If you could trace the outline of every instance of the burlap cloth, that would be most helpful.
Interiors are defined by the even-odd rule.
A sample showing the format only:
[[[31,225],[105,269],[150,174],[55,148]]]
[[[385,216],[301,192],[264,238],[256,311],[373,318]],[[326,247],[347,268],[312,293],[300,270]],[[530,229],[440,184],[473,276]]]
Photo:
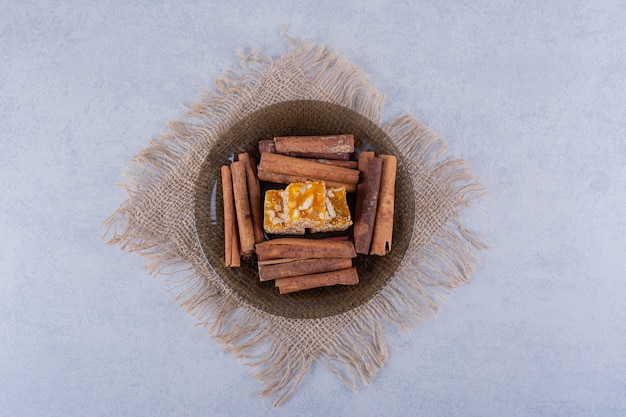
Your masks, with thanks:
[[[486,247],[483,237],[461,225],[461,212],[486,192],[462,159],[444,158],[445,143],[413,117],[404,114],[380,127],[383,98],[358,68],[327,48],[289,39],[290,52],[279,58],[259,55],[256,51],[241,56],[241,71],[228,71],[216,80],[216,91],[205,91],[180,120],[170,123],[169,128],[136,156],[126,172],[128,180],[123,186],[130,195],[105,223],[108,242],[144,256],[149,273],[173,277],[182,307],[199,320],[227,351],[236,355],[253,368],[252,375],[260,380],[262,396],[274,395],[277,406],[292,394],[315,359],[325,364],[355,391],[360,381],[367,384],[386,361],[390,341],[385,326],[395,326],[406,330],[437,311],[442,295],[468,281],[477,261],[476,250]],[[237,152],[250,151],[254,157],[257,140],[283,134],[355,133],[357,148],[395,154],[399,157],[393,249],[386,257],[360,257],[356,262],[362,283],[354,287],[333,287],[280,297],[275,289],[256,280],[254,260],[245,262],[238,270],[223,267],[223,229],[220,213],[219,167]]]

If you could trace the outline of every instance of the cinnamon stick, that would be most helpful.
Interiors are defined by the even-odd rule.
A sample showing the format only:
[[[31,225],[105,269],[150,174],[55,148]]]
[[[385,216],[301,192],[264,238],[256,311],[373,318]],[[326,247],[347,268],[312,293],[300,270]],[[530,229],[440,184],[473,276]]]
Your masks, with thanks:
[[[357,257],[353,243],[349,241],[335,241],[319,239],[291,238],[279,238],[257,244],[256,249],[257,256],[260,261],[264,261],[272,259],[289,258],[303,259],[316,258],[352,258]]]
[[[279,259],[259,260],[257,262],[258,266],[269,265],[292,262],[298,260],[297,258],[277,258]],[[350,236],[346,235],[340,235],[334,236],[326,237],[320,240],[329,241],[350,241]],[[288,242],[285,244],[289,244]]]
[[[233,228],[231,248],[232,252],[231,259],[231,265],[229,266],[236,267],[241,267],[241,249],[239,237],[238,225],[235,220],[233,223]]]
[[[382,163],[382,159],[378,157],[369,158],[366,154],[365,158],[362,183],[357,186],[357,195],[362,194],[362,199],[359,211],[359,218],[355,216],[354,227],[354,242],[357,253],[365,254],[369,253],[375,221],[381,177]]]
[[[259,151],[259,153],[268,152],[276,153],[276,149],[275,144],[273,140],[260,140],[258,145]]]
[[[225,258],[225,265],[229,267],[240,266],[238,242],[238,236],[236,226],[236,219],[234,198],[233,189],[232,175],[230,167],[226,165],[221,167],[221,174],[224,214],[224,236]]]
[[[237,159],[245,164],[246,181],[248,192],[250,208],[252,216],[252,220],[255,244],[264,241],[263,225],[263,210],[261,202],[261,194],[259,180],[255,172],[254,165],[248,153],[239,153]]]
[[[364,183],[365,179],[365,172],[367,169],[370,160],[375,157],[375,153],[372,151],[363,151],[358,155],[357,166],[360,173],[360,181],[357,187],[356,199],[355,204],[355,210],[354,217],[355,221],[360,218],[363,199],[365,192],[365,187]]]
[[[392,155],[380,155],[382,162],[382,169],[376,216],[370,252],[370,255],[385,255],[390,252],[392,243],[394,212],[395,185],[397,165],[397,158]]]
[[[231,169],[232,173],[234,197],[237,221],[242,255],[247,256],[251,255],[254,250],[255,241],[254,236],[254,232],[248,194],[245,163],[241,161],[236,161],[231,164]]]
[[[295,260],[290,262],[271,265],[259,265],[259,276],[261,282],[266,281],[283,278],[310,274],[326,272],[349,268],[353,265],[351,258],[327,258],[325,259],[307,259]]]
[[[299,183],[309,181],[313,181],[317,180],[314,178],[302,176],[291,175],[265,171],[261,166],[259,166],[258,173],[258,177],[260,180],[270,182],[282,184]],[[345,186],[347,192],[355,192],[357,187],[356,184],[351,184],[334,182],[330,181],[324,181],[327,187],[332,188],[338,188]]]
[[[359,177],[359,171],[352,169],[325,164],[313,161],[305,160],[288,156],[266,152],[261,154],[261,160],[259,166],[259,170],[280,174],[284,174],[304,177],[316,180],[352,184],[358,183]]]
[[[274,284],[279,288],[280,294],[285,294],[303,290],[325,286],[340,285],[352,285],[356,284],[360,281],[355,267],[334,271],[316,274],[311,274],[293,277],[277,279]]]
[[[348,160],[350,153],[354,152],[354,138],[352,134],[344,134],[340,135],[316,136],[300,136],[274,137],[276,152],[282,154],[299,157],[308,157],[330,159]]]

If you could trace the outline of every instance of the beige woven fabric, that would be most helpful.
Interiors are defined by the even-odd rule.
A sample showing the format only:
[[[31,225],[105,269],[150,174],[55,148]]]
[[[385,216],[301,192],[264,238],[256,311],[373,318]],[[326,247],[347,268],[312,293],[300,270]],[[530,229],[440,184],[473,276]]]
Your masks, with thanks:
[[[441,295],[468,281],[477,260],[475,251],[485,247],[484,239],[461,226],[461,213],[473,200],[482,196],[485,190],[462,160],[442,158],[446,145],[413,117],[404,115],[382,126],[404,157],[412,178],[416,209],[413,238],[402,262],[387,285],[369,301],[345,313],[314,319],[293,319],[267,313],[247,303],[227,286],[207,261],[197,237],[194,215],[194,192],[200,169],[214,142],[238,120],[266,106],[289,100],[321,100],[350,108],[379,125],[384,97],[370,83],[361,71],[336,53],[317,45],[289,40],[291,51],[278,59],[253,53],[241,56],[241,71],[226,71],[216,82],[216,91],[204,91],[198,100],[180,120],[170,123],[169,128],[134,158],[127,171],[128,181],[123,185],[130,196],[105,223],[109,242],[143,256],[151,274],[173,274],[178,278],[180,304],[201,322],[228,352],[232,352],[253,368],[252,375],[260,380],[262,396],[273,395],[277,405],[285,401],[294,391],[314,360],[324,363],[353,389],[369,381],[384,364],[389,341],[384,327],[393,325],[406,329],[431,316],[438,308]]]

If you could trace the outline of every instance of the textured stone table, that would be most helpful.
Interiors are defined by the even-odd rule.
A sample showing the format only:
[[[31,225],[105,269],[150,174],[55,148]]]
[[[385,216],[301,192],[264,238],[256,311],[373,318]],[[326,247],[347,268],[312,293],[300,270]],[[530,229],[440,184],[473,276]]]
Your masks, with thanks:
[[[62,2],[3,1],[0,7],[0,232],[0,416],[136,415],[141,416],[341,415],[348,416],[626,416],[626,214],[626,51],[626,10],[621,2],[533,2],[512,6],[467,1],[425,5],[410,1],[209,2]],[[408,111],[449,141],[450,154],[464,156],[491,192],[465,221],[486,232],[492,242],[470,284],[450,295],[439,315],[406,334],[393,335],[398,347],[372,383],[354,394],[322,366],[315,366],[286,405],[274,410],[271,399],[259,399],[247,369],[226,353],[176,303],[163,280],[149,277],[140,257],[103,244],[101,223],[127,196],[116,184],[131,158],[193,102],[201,88],[212,88],[213,79],[238,63],[236,49],[259,47],[262,52],[279,55],[288,49],[278,32],[288,24],[288,36],[313,40],[334,49],[362,68],[386,97],[384,121]]]

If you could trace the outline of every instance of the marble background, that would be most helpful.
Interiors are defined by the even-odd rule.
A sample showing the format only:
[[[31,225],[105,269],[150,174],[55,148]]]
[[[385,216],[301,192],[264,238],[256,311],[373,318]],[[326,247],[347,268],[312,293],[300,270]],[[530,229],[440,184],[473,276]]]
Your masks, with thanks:
[[[328,1],[22,1],[0,0],[0,416],[9,416],[511,416],[626,416],[626,93],[626,5],[620,1]],[[353,393],[323,366],[314,366],[290,401],[278,409],[256,395],[258,384],[234,357],[225,353],[177,304],[164,281],[148,276],[140,257],[103,243],[101,223],[127,196],[116,186],[131,158],[193,102],[202,87],[211,89],[215,78],[238,63],[236,50],[256,48],[276,56],[288,51],[278,32],[285,24],[291,37],[310,39],[334,49],[359,66],[387,98],[382,117],[387,120],[408,111],[449,141],[450,154],[465,157],[491,193],[480,202],[484,211],[468,213],[466,222],[484,231],[492,242],[471,282],[449,296],[441,312],[406,335],[391,331],[395,342],[386,365],[370,384]]]

